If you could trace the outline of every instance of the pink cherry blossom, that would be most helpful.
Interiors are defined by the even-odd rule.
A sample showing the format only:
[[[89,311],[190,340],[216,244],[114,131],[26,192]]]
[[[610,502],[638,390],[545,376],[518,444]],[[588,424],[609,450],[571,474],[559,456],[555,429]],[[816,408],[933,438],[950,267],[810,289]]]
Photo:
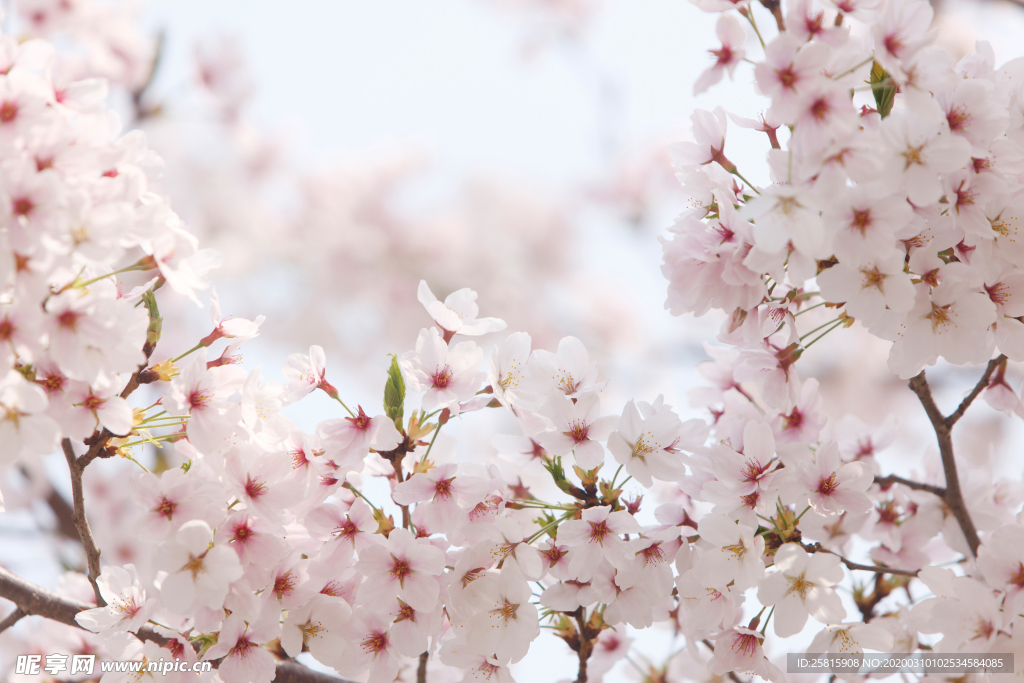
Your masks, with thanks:
[[[409,351],[401,358],[401,365],[410,388],[417,391],[426,390],[423,402],[424,409],[430,411],[447,408],[454,414],[459,413],[459,404],[474,397],[486,375],[479,370],[483,351],[472,342],[462,342],[450,347],[435,328],[421,330],[417,339],[415,351]]]

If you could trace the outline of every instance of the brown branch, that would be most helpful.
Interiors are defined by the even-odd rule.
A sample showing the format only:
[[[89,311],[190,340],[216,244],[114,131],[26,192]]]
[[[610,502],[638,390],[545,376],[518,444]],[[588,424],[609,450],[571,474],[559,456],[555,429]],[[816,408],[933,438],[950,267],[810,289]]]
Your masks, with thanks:
[[[0,596],[15,603],[20,611],[27,616],[40,616],[76,628],[82,628],[75,620],[75,616],[81,611],[92,609],[93,605],[72,600],[47,589],[31,583],[0,567]],[[315,671],[293,661],[279,661],[276,666],[275,683],[352,683],[349,681]],[[142,626],[135,635],[141,640],[154,642],[162,646],[169,644],[172,640],[149,626]],[[219,662],[212,662],[215,668]]]
[[[427,665],[429,656],[429,652],[424,652],[420,655],[417,673],[417,683],[427,683]]]
[[[98,607],[106,605],[98,586],[97,580],[101,573],[100,562],[100,551],[92,534],[85,511],[83,485],[82,481],[83,467],[75,455],[70,439],[66,438],[62,440],[62,446],[69,468],[72,487],[73,501],[73,514],[72,518],[83,546],[87,562],[87,576],[93,588]]]
[[[574,614],[579,630],[579,643],[578,656],[579,662],[578,675],[576,683],[587,683],[588,679],[587,668],[588,670],[588,661],[593,648],[593,641],[591,637],[584,618],[585,614],[583,607],[579,607]]]
[[[868,571],[880,574],[889,574],[916,577],[920,570],[907,570],[889,567],[881,565],[865,565],[854,562],[824,547],[819,542],[812,545],[801,544],[804,549],[813,553],[820,552],[831,554],[839,558],[841,562],[851,570],[857,570]]]
[[[999,366],[1007,361],[1007,356],[1002,355],[990,360],[984,373],[970,393],[965,397],[954,412],[945,419],[947,426],[951,429],[963,415],[967,409],[983,390],[988,386],[988,382],[992,374]]]
[[[5,617],[1,623],[0,621],[0,633],[2,633],[11,627],[27,614],[21,608],[16,606],[14,610]]]
[[[905,486],[912,489],[924,491],[932,494],[944,499],[946,494],[946,489],[942,487],[910,480],[891,474],[884,477],[876,476],[873,481],[884,489],[895,483]]]
[[[146,339],[142,349],[144,360],[134,371],[120,394],[120,398],[127,399],[141,384],[153,381],[152,373],[147,367],[161,335],[162,327],[162,319],[159,315],[154,292],[162,284],[160,279],[151,291],[143,295],[143,301],[146,305],[149,315],[149,322]],[[88,451],[77,459],[79,469],[83,469],[97,457],[110,457],[114,456],[114,450],[106,448],[109,442],[115,435],[105,428],[99,428],[83,442],[88,446]]]
[[[786,31],[786,27],[781,6],[781,0],[760,0],[761,4],[770,11],[774,18],[779,32],[782,33]]]
[[[946,484],[944,499],[946,504],[957,521],[973,555],[976,556],[980,541],[977,531],[967,509],[960,486],[955,460],[951,432],[954,425],[987,384],[989,378],[1004,356],[991,360],[982,378],[953,414],[947,418],[942,415],[934,401],[924,371],[910,380],[909,387],[918,397],[934,429],[940,452]]]

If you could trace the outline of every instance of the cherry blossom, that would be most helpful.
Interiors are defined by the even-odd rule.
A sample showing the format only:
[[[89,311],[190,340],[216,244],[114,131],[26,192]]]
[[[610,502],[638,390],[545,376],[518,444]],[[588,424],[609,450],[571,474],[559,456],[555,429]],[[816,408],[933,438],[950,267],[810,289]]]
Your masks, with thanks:
[[[707,436],[707,424],[700,420],[688,420],[682,423],[669,406],[664,405],[663,397],[659,396],[653,404],[629,402],[624,409],[618,430],[608,437],[608,446],[618,462],[624,464],[628,473],[647,487],[653,473],[667,482],[682,475],[681,463],[684,459],[677,454],[683,451],[695,451],[701,449]]]
[[[233,551],[223,546],[211,546],[213,531],[203,520],[193,520],[182,525],[173,538],[164,542],[158,549],[162,564],[172,569],[161,586],[161,597],[165,606],[179,614],[187,614],[195,604],[219,610],[228,592],[229,585],[241,577],[242,569],[237,557]]]
[[[480,477],[466,476],[456,476],[457,465],[451,464],[444,464],[425,473],[418,473],[396,486],[391,498],[401,505],[408,505],[426,501],[422,509],[431,528],[440,531],[452,530],[460,520],[460,513],[463,508],[472,508],[482,501],[487,492],[487,481]]]
[[[581,520],[573,520],[563,523],[559,530],[559,540],[573,549],[568,570],[577,580],[586,582],[593,576],[602,560],[607,560],[613,567],[625,569],[629,564],[628,547],[619,535],[629,533],[639,533],[640,526],[627,511],[612,511],[607,505],[584,510]]]
[[[545,405],[543,412],[550,419],[555,429],[537,434],[537,439],[547,452],[556,456],[564,456],[572,451],[577,464],[585,469],[592,469],[604,462],[604,448],[600,443],[608,438],[614,427],[616,419],[612,416],[600,417],[600,402],[597,394],[589,393],[578,398],[574,404],[571,399],[557,394],[552,396]]]
[[[398,597],[418,611],[432,611],[437,603],[439,592],[439,585],[435,577],[443,572],[443,552],[424,541],[415,539],[406,529],[394,529],[384,544],[375,544],[368,547],[362,552],[356,568],[368,578],[360,589],[363,600],[382,600]]]
[[[462,342],[450,347],[435,328],[421,330],[417,339],[415,351],[407,352],[401,359],[402,368],[412,389],[427,391],[423,401],[423,409],[430,410],[448,408],[454,414],[459,413],[459,403],[471,399],[476,393],[485,376],[479,369],[483,351],[472,342]]]
[[[726,71],[731,78],[736,68],[742,60],[745,54],[743,47],[746,41],[746,34],[740,22],[731,15],[723,13],[716,24],[716,33],[721,43],[720,47],[709,51],[715,59],[715,63],[701,74],[694,85],[694,94],[700,94],[721,80]]]
[[[800,473],[800,483],[804,490],[809,491],[807,501],[817,514],[834,515],[849,512],[855,514],[865,512],[871,508],[871,502],[865,492],[874,479],[864,464],[859,462],[842,463],[837,444],[831,441],[821,446],[815,457],[815,463],[806,465]]]
[[[846,615],[839,597],[832,587],[843,579],[845,573],[837,556],[825,553],[808,554],[798,543],[786,543],[775,552],[775,572],[768,575],[759,587],[758,600],[763,604],[775,606],[774,619],[774,629],[776,634],[782,637],[794,635],[802,630],[809,615],[823,624],[840,623]]]
[[[260,645],[276,637],[280,630],[276,617],[270,612],[251,623],[246,623],[240,614],[232,614],[225,619],[220,631],[219,641],[206,652],[203,659],[214,659],[223,658],[218,669],[219,675],[228,683],[247,681],[254,683],[270,682],[275,676],[274,660],[270,652]]]
[[[780,683],[786,679],[781,671],[766,659],[762,646],[763,635],[749,628],[735,627],[716,637],[714,654],[708,665],[708,670],[712,673],[719,675],[732,671],[755,674],[774,683]]]
[[[81,612],[76,616],[76,621],[85,628],[94,632],[105,632],[128,631],[135,632],[146,623],[158,605],[153,598],[147,600],[146,595],[134,566],[129,564],[124,567],[107,567],[105,571],[97,580],[102,594],[108,605]]]
[[[531,592],[528,585],[516,570],[488,574],[473,582],[470,587],[477,612],[466,624],[465,636],[468,649],[477,654],[491,653],[501,663],[517,662],[525,656],[531,643],[540,633],[537,608],[528,600]]]
[[[417,292],[417,298],[434,320],[445,331],[446,341],[450,335],[459,334],[470,336],[477,336],[500,331],[506,328],[506,322],[496,318],[477,318],[479,310],[476,303],[477,293],[469,288],[461,289],[449,294],[442,303],[434,296],[426,282],[421,279]]]

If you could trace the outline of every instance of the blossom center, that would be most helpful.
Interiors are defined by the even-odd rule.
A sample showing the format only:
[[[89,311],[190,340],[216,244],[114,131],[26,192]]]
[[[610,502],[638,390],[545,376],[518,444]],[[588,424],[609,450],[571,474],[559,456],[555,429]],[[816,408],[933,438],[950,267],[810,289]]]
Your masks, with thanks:
[[[743,656],[748,658],[755,656],[759,643],[757,637],[750,634],[737,634],[731,649],[735,652],[742,653]]]
[[[362,407],[363,406],[357,406],[357,415],[354,417],[346,417],[344,419],[350,422],[356,428],[365,431],[370,426],[371,418],[367,416]]]
[[[453,493],[453,485],[452,483],[456,477],[446,479],[437,481],[435,485],[435,498],[447,499],[451,497]]]
[[[245,486],[245,492],[249,498],[254,499],[264,495],[267,491],[267,487],[265,483],[263,483],[259,477],[254,479],[251,474],[247,474],[247,478]]]
[[[792,64],[791,64],[782,69],[777,69],[776,72],[778,79],[782,86],[787,89],[794,90],[795,83],[798,79]]]
[[[1004,304],[1010,299],[1010,294],[1004,282],[998,282],[990,287],[986,285],[985,288],[990,298],[995,304],[1000,305]]]
[[[17,103],[9,100],[4,100],[0,105],[0,123],[9,123],[14,120],[17,116],[19,108]]]
[[[231,650],[231,654],[243,658],[247,656],[253,649],[258,648],[258,645],[245,638],[240,638]]]
[[[516,619],[517,611],[519,604],[511,604],[506,598],[503,605],[494,611],[499,614],[506,623],[509,621]]]
[[[73,332],[77,329],[77,325],[79,314],[74,311],[68,310],[60,313],[56,318],[58,325],[66,330]]]
[[[925,145],[921,145],[916,147],[910,145],[901,153],[905,160],[905,170],[910,168],[913,165],[924,165],[922,158],[922,152]]]
[[[588,439],[589,424],[576,421],[571,424],[570,431],[566,434],[571,437],[577,444]]]
[[[302,632],[304,641],[317,636],[320,632],[325,630],[320,622],[313,623],[312,621],[307,621],[306,624],[299,627],[301,632]]]
[[[400,601],[400,609],[394,623],[407,620],[411,621],[415,623],[415,611],[412,607],[405,603]]]
[[[280,599],[290,594],[294,590],[295,584],[295,578],[291,571],[277,577],[274,584],[273,591],[276,596]]]
[[[204,564],[205,552],[199,556],[195,556],[190,554],[188,562],[182,567],[182,571],[190,571],[194,581],[198,576],[198,575],[204,571]]]
[[[946,117],[951,131],[953,132],[964,129],[970,122],[972,117],[967,111],[965,106],[959,105],[951,108]]]
[[[872,223],[871,213],[869,209],[862,210],[856,209],[852,209],[853,217],[850,226],[860,232],[863,237]]]
[[[190,409],[202,408],[210,401],[211,397],[208,392],[204,391],[200,388],[196,388],[191,391],[188,398]]]
[[[820,478],[817,491],[823,495],[830,495],[838,488],[839,484],[837,480],[837,474],[834,472],[825,477]]]
[[[876,265],[871,268],[861,268],[860,271],[863,276],[862,289],[875,288],[883,292],[884,281],[887,275],[881,272]]]
[[[438,369],[433,376],[432,381],[434,388],[446,388],[450,383],[453,376],[452,370],[447,365],[442,368]]]
[[[243,543],[253,536],[254,532],[248,524],[248,520],[244,523],[236,527],[232,540],[233,541],[239,541]]]
[[[940,307],[933,303],[931,314],[927,317],[931,319],[933,332],[938,328],[950,322],[950,317],[948,307]]]
[[[388,645],[388,638],[386,632],[378,631],[374,631],[366,636],[363,640],[361,644],[363,651],[369,654],[377,655],[386,649]]]
[[[665,553],[660,549],[661,543],[657,542],[640,551],[638,554],[642,555],[647,565],[655,564],[659,564],[665,560]]]
[[[399,559],[392,555],[393,565],[390,571],[390,575],[398,580],[401,586],[404,588],[404,580],[411,575],[413,571],[406,559]]]
[[[744,506],[752,510],[755,509],[759,501],[760,495],[760,491],[756,490],[751,493],[740,497],[741,502],[742,501]]]
[[[164,516],[169,522],[172,518],[174,513],[178,505],[178,503],[162,496],[159,502],[153,511],[160,515]]]
[[[590,522],[591,527],[590,534],[590,541],[598,543],[603,545],[603,541],[608,535],[612,533],[605,520],[600,522]]]
[[[789,586],[787,594],[795,594],[799,596],[801,600],[806,600],[809,590],[815,585],[805,579],[805,575],[802,573],[798,576],[786,576]]]

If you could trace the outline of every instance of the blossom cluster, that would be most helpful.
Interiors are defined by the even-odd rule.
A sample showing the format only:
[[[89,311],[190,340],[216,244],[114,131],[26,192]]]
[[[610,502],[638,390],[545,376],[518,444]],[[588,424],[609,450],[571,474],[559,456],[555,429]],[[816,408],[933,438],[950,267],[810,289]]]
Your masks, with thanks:
[[[629,648],[628,632],[667,624],[683,647],[643,676],[693,680],[748,673],[779,683],[786,679],[765,642],[806,633],[815,652],[916,651],[931,635],[937,652],[1024,652],[1020,610],[1024,539],[1021,485],[966,478],[962,495],[949,434],[959,415],[931,417],[942,451],[946,485],[890,477],[880,456],[893,438],[885,430],[826,419],[817,379],[800,379],[796,365],[812,343],[859,320],[869,333],[893,342],[889,365],[935,410],[921,369],[938,361],[990,365],[977,391],[1009,413],[1021,405],[1005,378],[1022,326],[1013,303],[1023,263],[1015,247],[1024,122],[1024,84],[1016,62],[997,70],[985,47],[956,64],[929,42],[930,7],[922,0],[818,4],[805,0],[774,11],[778,31],[753,69],[758,88],[772,103],[760,120],[733,119],[767,134],[773,185],[752,186],[725,154],[726,113],[695,113],[694,141],[674,149],[678,174],[695,202],[663,243],[672,312],[724,311],[728,317],[692,401],[711,417],[686,419],[660,396],[608,409],[601,371],[580,339],[565,336],[553,351],[478,310],[476,291],[461,288],[440,301],[423,281],[415,295],[430,321],[382,373],[380,399],[353,403],[318,345],[288,357],[278,383],[240,365],[240,350],[265,322],[224,316],[211,290],[211,331],[190,348],[167,350],[158,302],[199,299],[218,256],[198,243],[153,185],[159,162],[137,131],[121,136],[101,79],[61,81],[61,60],[47,41],[0,41],[0,452],[0,467],[35,467],[50,453],[62,451],[71,473],[76,510],[87,502],[94,520],[134,519],[131,539],[118,547],[75,515],[88,571],[64,578],[62,595],[93,606],[75,616],[86,634],[46,625],[35,642],[122,660],[216,661],[213,673],[170,672],[162,678],[252,683],[273,681],[283,661],[303,655],[344,676],[380,683],[418,678],[507,681],[546,626],[579,657],[579,682],[600,680]],[[697,82],[704,89],[743,65],[748,37],[735,12],[763,39],[749,1],[697,0],[703,10],[721,13],[714,65]],[[498,457],[459,458],[438,440],[449,423],[475,420],[482,411],[499,411],[510,426],[491,440]],[[85,502],[81,473],[95,461],[121,458],[139,468]],[[298,403],[329,398],[337,414],[306,432],[287,417]],[[857,585],[852,602],[840,596],[851,571],[874,576],[873,589]],[[806,310],[838,316],[801,335]],[[963,556],[956,570],[933,565]]]
[[[731,343],[754,352],[742,367],[783,374],[799,349],[792,317],[814,300],[838,311],[845,326],[856,320],[873,335],[893,343],[888,366],[906,380],[941,358],[956,365],[985,363],[996,349],[1015,361],[1024,359],[1019,286],[1024,254],[1018,245],[1022,128],[1022,62],[1017,59],[997,68],[987,43],[955,64],[946,52],[929,44],[932,11],[927,2],[822,5],[802,1],[787,8],[784,31],[764,46],[764,58],[752,68],[756,87],[771,103],[757,120],[731,116],[736,124],[766,133],[771,184],[760,188],[746,182],[724,152],[728,117],[723,109],[693,114],[695,141],[674,147],[676,170],[695,206],[678,219],[665,246],[665,272],[671,283],[668,305],[675,314],[720,309],[731,315]],[[720,11],[715,63],[697,82],[704,89],[741,65],[746,36],[729,3],[701,3],[707,11]],[[782,377],[769,400],[785,410],[796,403],[799,384]],[[756,362],[768,352],[778,363]],[[791,131],[783,150],[779,131]],[[865,22],[851,27],[844,17]]]

